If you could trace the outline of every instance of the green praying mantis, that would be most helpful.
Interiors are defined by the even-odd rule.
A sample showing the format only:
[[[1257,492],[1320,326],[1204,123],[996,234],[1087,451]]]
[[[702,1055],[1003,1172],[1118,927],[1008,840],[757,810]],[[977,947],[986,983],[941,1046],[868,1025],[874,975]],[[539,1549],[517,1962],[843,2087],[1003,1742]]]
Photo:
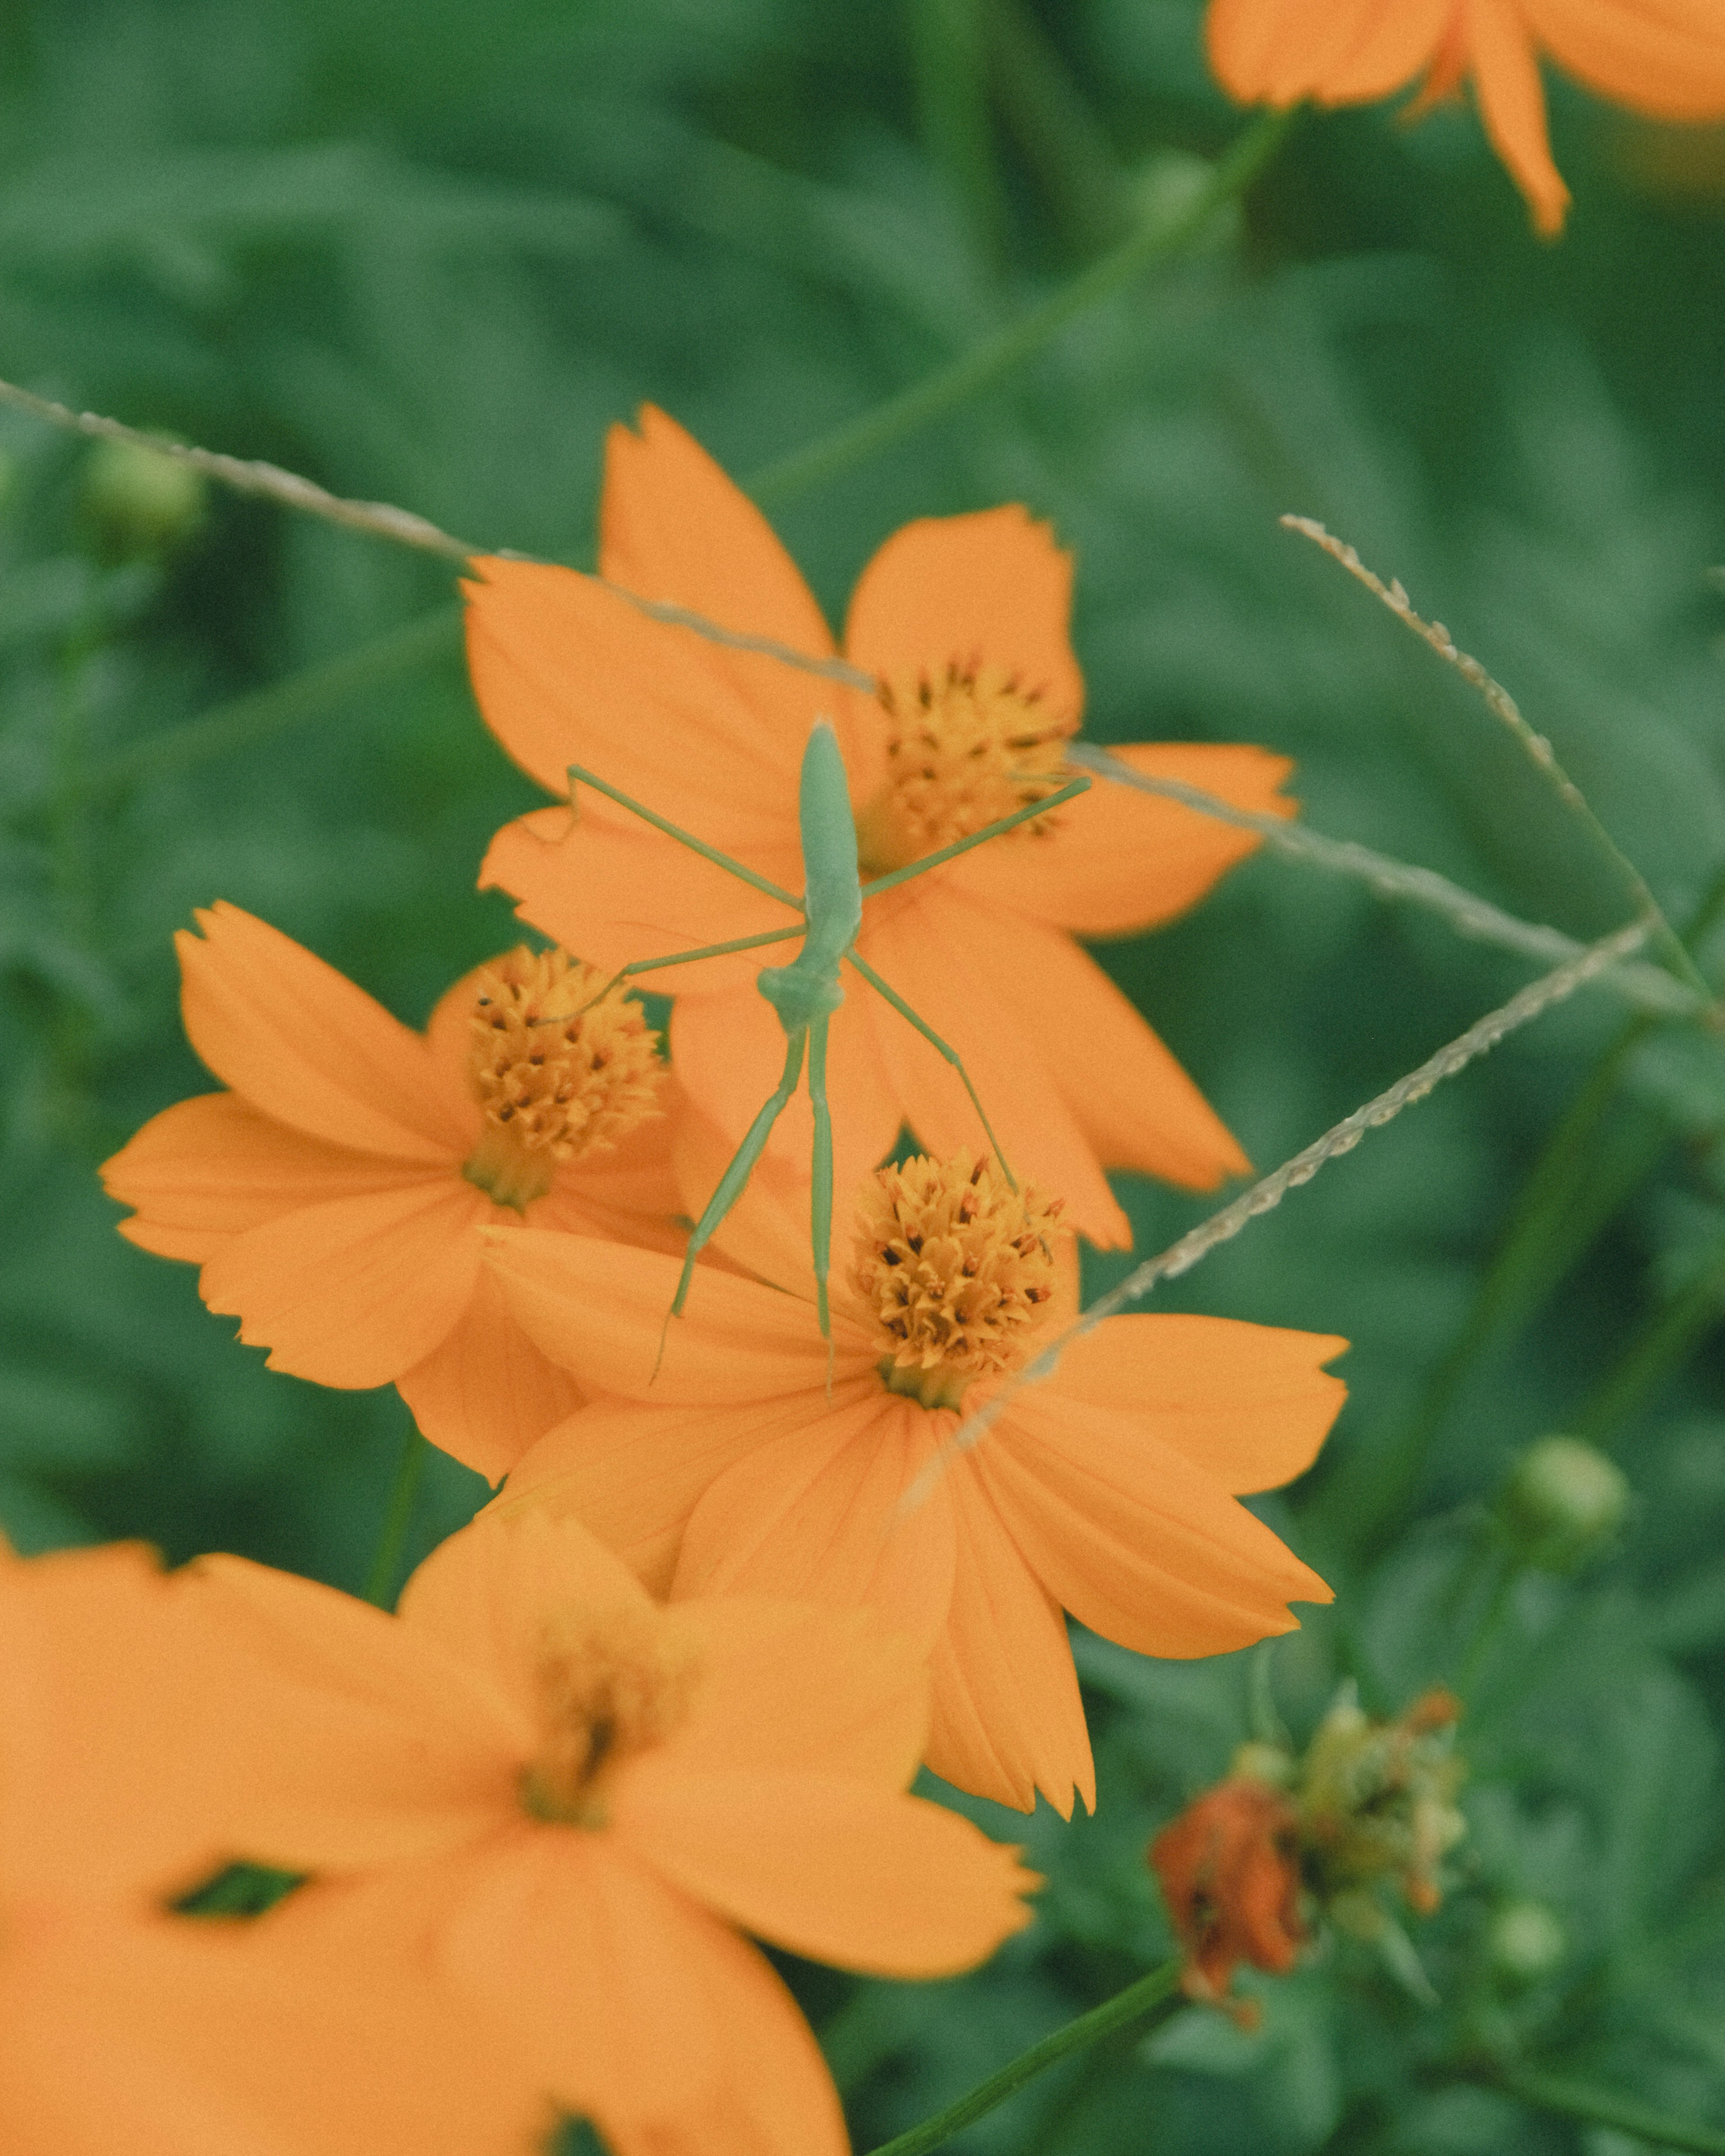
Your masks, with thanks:
[[[776,1124],[794,1096],[804,1073],[814,1118],[811,1168],[811,1250],[820,1334],[830,1342],[829,1293],[834,1175],[832,1121],[826,1087],[828,1029],[845,996],[840,968],[847,964],[929,1042],[959,1076],[1010,1186],[1018,1188],[961,1058],[860,954],[855,947],[865,900],[917,877],[1086,791],[1092,782],[1085,775],[909,865],[862,883],[845,767],[831,723],[821,718],[814,723],[801,763],[798,813],[805,887],[801,899],[628,796],[582,765],[568,767],[572,803],[578,783],[588,785],[667,835],[802,916],[802,924],[624,965],[607,986],[661,967],[742,952],[802,936],[802,949],[789,964],[762,969],[757,986],[774,1008],[788,1042],[781,1077],[742,1140],[691,1233],[668,1319],[683,1313],[698,1255],[739,1199]]]

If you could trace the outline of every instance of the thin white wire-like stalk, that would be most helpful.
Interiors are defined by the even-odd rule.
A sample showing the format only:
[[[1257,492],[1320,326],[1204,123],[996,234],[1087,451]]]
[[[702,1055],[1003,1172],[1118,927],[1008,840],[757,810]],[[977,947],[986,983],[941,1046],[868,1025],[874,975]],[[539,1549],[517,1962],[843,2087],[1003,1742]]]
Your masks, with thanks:
[[[1257,834],[1267,848],[1293,860],[1363,882],[1381,898],[1409,900],[1442,916],[1461,935],[1511,948],[1550,965],[1564,963],[1581,954],[1588,947],[1563,932],[1511,915],[1435,871],[1399,861],[1357,843],[1331,838],[1306,824],[1239,806],[1181,780],[1142,773],[1100,746],[1076,741],[1068,746],[1066,761],[1114,783],[1177,802],[1214,819]],[[1668,1015],[1690,1015],[1701,1007],[1702,999],[1661,966],[1635,962],[1609,970],[1603,980],[1643,1009]]]
[[[1404,898],[1441,914],[1458,932],[1552,963],[1564,963],[1585,947],[1553,928],[1519,920],[1433,872],[1235,804],[1180,782],[1139,773],[1092,743],[1073,742],[1067,761],[1118,783],[1176,800],[1202,815],[1257,833],[1267,845],[1286,856],[1362,880],[1381,896]],[[340,497],[268,461],[242,459],[144,432],[102,414],[79,411],[0,379],[0,400],[62,429],[122,443],[184,464],[229,487],[362,532],[468,564],[486,551],[507,560],[534,559],[507,549],[484,550],[458,539],[417,514],[390,505]],[[1507,696],[1475,661],[1456,650],[1441,626],[1427,624],[1414,613],[1399,583],[1385,587],[1353,551],[1309,520],[1289,517],[1281,521],[1320,545],[1384,601],[1485,694],[1494,710],[1532,743],[1583,814],[1586,805]],[[658,623],[682,627],[721,647],[764,655],[797,670],[873,696],[879,686],[874,676],[840,659],[815,657],[773,639],[728,629],[689,608],[644,597],[598,578],[615,595]],[[1669,1015],[1689,1014],[1712,1001],[1656,965],[1613,968],[1609,984],[1644,1009]]]
[[[1635,911],[1650,920],[1652,933],[1663,946],[1678,976],[1692,989],[1699,1004],[1712,1004],[1710,986],[1638,869],[1617,844],[1559,762],[1550,741],[1530,724],[1514,700],[1476,659],[1460,649],[1442,622],[1427,621],[1416,612],[1399,578],[1386,583],[1361,560],[1355,548],[1331,534],[1321,522],[1304,516],[1286,514],[1280,521],[1282,526],[1307,539],[1346,570],[1478,693],[1489,711],[1507,728],[1620,880]]]
[[[506,549],[486,549],[458,539],[418,515],[387,504],[339,497],[291,472],[265,461],[243,459],[136,429],[104,415],[74,409],[0,379],[0,401],[64,430],[114,441],[179,462],[233,489],[371,536],[419,549],[465,565],[489,552],[514,561],[535,559]],[[839,660],[814,657],[768,638],[733,631],[682,607],[644,598],[603,578],[593,579],[655,621],[688,628],[721,646],[765,655],[799,670],[873,695],[877,686],[875,677]]]
[[[1158,1282],[1183,1274],[1253,1219],[1274,1209],[1292,1188],[1307,1183],[1329,1162],[1353,1150],[1369,1132],[1382,1127],[1517,1029],[1643,947],[1656,925],[1645,916],[1583,948],[1578,956],[1539,978],[1353,1113],[1158,1255],[1137,1265],[1121,1283],[1093,1302],[1027,1365],[1004,1383],[961,1424],[907,1491],[901,1506],[908,1511],[924,1502],[950,1462],[978,1445],[1019,1391],[1053,1375],[1066,1348],[1148,1293]]]

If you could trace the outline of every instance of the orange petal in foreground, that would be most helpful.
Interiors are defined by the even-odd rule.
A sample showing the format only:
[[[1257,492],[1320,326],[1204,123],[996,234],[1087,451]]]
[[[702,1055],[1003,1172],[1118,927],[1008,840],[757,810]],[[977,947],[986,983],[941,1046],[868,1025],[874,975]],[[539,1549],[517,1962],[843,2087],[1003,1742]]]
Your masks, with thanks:
[[[0,1564],[0,1725],[5,1733],[0,1820],[0,2147],[24,2156],[528,2156],[543,2120],[543,2105],[508,2097],[497,2057],[475,2041],[433,1992],[357,1938],[339,1960],[278,1944],[273,1932],[168,1915],[167,1900],[223,1866],[241,1845],[244,1810],[257,1800],[249,1765],[231,1748],[237,1717],[263,1676],[233,1627],[218,1624],[197,1573],[163,1574],[146,1550],[116,1546]]]
[[[1561,232],[1570,197],[1551,156],[1539,64],[1544,56],[1602,97],[1663,121],[1698,121],[1725,117],[1725,15],[1712,0],[1211,0],[1206,29],[1212,65],[1225,89],[1240,101],[1286,106],[1308,98],[1329,105],[1374,100],[1421,82],[1416,111],[1472,84],[1489,140],[1526,198],[1537,228],[1548,238]]]
[[[506,2114],[529,2094],[593,2121],[619,2156],[839,2156],[845,2145],[837,2103],[810,2035],[768,1966],[732,1927],[849,1968],[923,1977],[970,1968],[1028,1919],[1021,1897],[1034,1880],[965,1820],[905,1794],[927,1726],[927,1679],[916,1650],[860,1613],[740,1599],[661,1608],[583,1527],[539,1513],[478,1523],[442,1546],[410,1581],[396,1617],[264,1568],[213,1559],[196,1578],[210,1624],[240,1642],[256,1671],[254,1698],[213,1742],[218,1782],[243,1772],[251,1797],[238,1844],[252,1858],[326,1875],[265,1922],[298,1953],[342,1961],[344,1940],[363,1940],[381,1992],[434,1985],[439,2009],[511,2062],[498,2085]]]
[[[878,684],[875,696],[647,617],[616,585],[825,660],[832,643],[807,588],[761,516],[682,429],[649,407],[636,433],[613,430],[602,508],[602,581],[557,567],[487,559],[469,591],[469,649],[475,690],[488,725],[525,768],[560,793],[577,762],[788,892],[803,887],[796,815],[798,763],[816,716],[833,720],[846,763],[865,879],[905,867],[1055,791],[1082,711],[1083,683],[1068,637],[1072,565],[1048,529],[1018,506],[910,524],[888,540],[858,581],[845,634],[845,657]],[[1240,1149],[1137,1014],[1114,998],[1101,1038],[1089,1039],[1090,1006],[1111,993],[1070,938],[1137,932],[1194,904],[1256,840],[1167,801],[1101,783],[1090,794],[865,904],[858,951],[963,1059],[1014,1168],[1067,1194],[1068,1224],[1099,1245],[1124,1245],[1130,1230],[1103,1178],[1107,1166],[1137,1166],[1187,1187],[1208,1189],[1245,1165]],[[480,878],[512,892],[524,917],[611,966],[786,927],[783,902],[733,880],[591,788],[577,788],[578,815],[540,811],[498,834]],[[975,1110],[947,1062],[859,978],[849,976],[827,1062],[842,1188],[891,1149],[901,1122],[937,1151],[982,1138]],[[778,1076],[783,1039],[754,985],[762,958],[753,953],[669,969],[655,981],[677,998],[672,1059],[693,1101],[734,1148]],[[1277,788],[1286,763],[1255,748],[1137,749],[1123,753],[1260,811],[1292,813]],[[1082,1070],[1125,1051],[1115,1091],[1135,1112],[1082,1113]],[[810,1126],[800,1108],[780,1120],[768,1158],[807,1172]],[[1042,948],[1062,953],[1059,983],[1031,999],[999,986],[1037,978]]]
[[[242,1341],[269,1349],[270,1367],[334,1387],[364,1388],[395,1381],[429,1440],[495,1481],[578,1399],[570,1378],[536,1351],[480,1273],[480,1231],[502,1219],[679,1248],[676,1196],[662,1110],[670,1081],[638,1008],[561,952],[513,951],[463,978],[442,999],[424,1037],[401,1024],[354,984],[267,924],[225,903],[198,916],[201,934],[179,937],[187,1034],[212,1071],[233,1090],[182,1102],[155,1117],[102,1171],[110,1194],[137,1209],[121,1230],[146,1249],[202,1265],[201,1292],[213,1310],[239,1318]]]
[[[783,1593],[875,1609],[932,1653],[935,1700],[927,1763],[963,1789],[1028,1809],[1040,1789],[1064,1812],[1094,1794],[1090,1753],[1061,1611],[1142,1652],[1197,1656],[1239,1647],[1293,1626],[1289,1602],[1327,1600],[1328,1589],[1235,1498],[1296,1476],[1312,1460],[1345,1392],[1322,1367],[1346,1345],[1337,1338],[1191,1317],[1107,1320],[1044,1383],[1016,1394],[982,1446],[956,1458],[942,1452],[965,1412],[1026,1363],[1075,1294],[1054,1208],[968,1155],[880,1172],[867,1183],[850,1251],[849,1291],[834,1299],[830,1366],[793,1236],[762,1218],[771,1178],[742,1203],[751,1255],[778,1286],[709,1272],[696,1280],[683,1317],[666,1321],[677,1269],[665,1257],[528,1229],[495,1233],[486,1258],[524,1329],[593,1397],[526,1455],[493,1508],[502,1518],[543,1511],[588,1522],[655,1589],[678,1597]],[[719,1405],[703,1416],[691,1404],[703,1383]]]

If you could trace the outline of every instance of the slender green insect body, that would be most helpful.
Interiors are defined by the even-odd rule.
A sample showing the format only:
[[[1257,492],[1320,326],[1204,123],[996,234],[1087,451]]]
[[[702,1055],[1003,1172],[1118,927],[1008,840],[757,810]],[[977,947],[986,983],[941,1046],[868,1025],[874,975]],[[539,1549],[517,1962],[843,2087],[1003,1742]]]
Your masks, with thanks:
[[[769,946],[801,934],[803,948],[788,965],[762,969],[757,985],[773,1007],[788,1040],[780,1081],[749,1127],[691,1233],[669,1318],[682,1313],[699,1255],[741,1196],[775,1126],[806,1074],[814,1123],[811,1172],[811,1245],[819,1330],[829,1340],[829,1281],[834,1194],[832,1122],[825,1081],[829,1023],[845,1000],[840,968],[846,963],[930,1043],[959,1075],[1009,1183],[1017,1185],[961,1059],[855,951],[866,897],[916,877],[1087,790],[1091,782],[1083,776],[908,866],[862,884],[845,769],[833,727],[824,718],[814,724],[801,764],[798,808],[805,887],[802,900],[649,810],[580,766],[569,767],[572,798],[577,783],[586,783],[747,883],[798,911],[803,925],[635,963],[620,968],[616,981],[665,966]]]

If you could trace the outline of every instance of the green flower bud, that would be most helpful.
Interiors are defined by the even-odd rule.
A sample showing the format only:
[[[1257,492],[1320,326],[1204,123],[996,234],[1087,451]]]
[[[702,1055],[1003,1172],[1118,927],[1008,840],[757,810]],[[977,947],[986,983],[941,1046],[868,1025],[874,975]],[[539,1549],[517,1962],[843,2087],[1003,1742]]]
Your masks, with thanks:
[[[1250,1740],[1236,1748],[1229,1770],[1230,1779],[1253,1780],[1275,1789],[1286,1789],[1293,1784],[1297,1765],[1291,1753],[1280,1745]]]
[[[1527,1901],[1509,1903],[1500,1909],[1492,1918],[1486,1933],[1486,1951],[1491,1966],[1499,1975],[1515,1984],[1532,1984],[1552,1974],[1564,1960],[1568,1948],[1568,1936],[1555,1913],[1543,1902]]]
[[[1630,1493],[1626,1480],[1609,1459],[1577,1439],[1553,1435],[1540,1440],[1522,1455],[1499,1499],[1498,1516],[1522,1561],[1537,1568],[1561,1573],[1575,1568],[1612,1535],[1626,1511]]]
[[[82,504],[101,556],[112,561],[166,553],[190,536],[204,518],[207,486],[201,475],[184,462],[122,440],[104,439],[95,445],[85,459],[82,476]]]

